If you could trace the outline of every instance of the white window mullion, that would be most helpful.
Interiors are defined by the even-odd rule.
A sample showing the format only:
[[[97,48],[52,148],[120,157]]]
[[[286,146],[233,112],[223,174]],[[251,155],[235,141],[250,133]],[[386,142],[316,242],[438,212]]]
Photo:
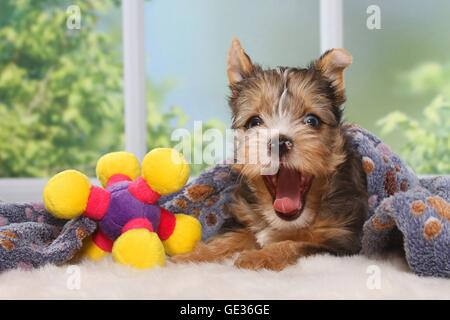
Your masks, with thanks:
[[[124,89],[125,113],[125,146],[126,150],[135,154],[139,159],[143,158],[147,150],[146,143],[146,135],[147,131],[146,124],[147,119],[146,98],[146,87],[145,74],[146,76],[145,51],[144,0],[122,0],[123,28]]]
[[[343,47],[343,7],[342,0],[320,0],[320,34],[321,54],[328,50],[332,48],[339,48]]]

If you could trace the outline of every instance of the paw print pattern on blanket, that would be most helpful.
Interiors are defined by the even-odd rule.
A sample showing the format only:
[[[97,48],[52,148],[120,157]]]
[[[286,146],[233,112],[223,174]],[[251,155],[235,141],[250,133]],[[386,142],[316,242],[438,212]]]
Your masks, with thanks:
[[[443,218],[450,220],[450,205],[449,203],[439,196],[432,196],[434,197],[430,197],[427,199],[427,203],[433,208],[434,208],[437,213]]]
[[[7,225],[9,223],[8,218],[4,217],[5,216],[0,215],[0,227]]]
[[[428,276],[450,277],[450,203],[450,177],[438,177],[419,180],[402,160],[377,138],[368,132],[356,126],[350,126],[349,130],[354,138],[353,142],[354,146],[361,156],[363,169],[366,174],[369,197],[369,208],[368,219],[364,226],[362,242],[362,252],[368,255],[381,253],[389,249],[401,238],[408,264],[416,274]]]
[[[9,251],[13,250],[15,247],[14,240],[18,238],[17,234],[11,231],[7,230],[3,231],[0,231],[0,245],[4,250]]]

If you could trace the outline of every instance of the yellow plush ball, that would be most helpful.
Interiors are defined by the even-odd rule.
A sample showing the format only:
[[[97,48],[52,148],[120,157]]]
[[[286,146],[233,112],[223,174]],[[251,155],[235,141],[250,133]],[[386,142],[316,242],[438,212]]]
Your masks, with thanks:
[[[187,182],[189,175],[189,165],[182,155],[174,149],[170,148],[156,148],[149,152],[145,157],[142,164],[142,173],[144,178],[152,189],[162,195],[166,195],[180,190]]]
[[[176,223],[175,228],[171,236],[167,240],[163,241],[163,243],[166,253],[171,256],[179,254],[187,253],[192,251],[197,243],[201,240],[201,225],[199,221],[193,217],[188,215],[182,214],[176,214]]]
[[[128,176],[132,180],[136,179],[140,174],[140,165],[138,160],[132,153],[126,152],[113,152],[105,155],[100,158],[97,163],[96,169],[96,173],[97,177],[103,186],[107,186],[106,185],[110,177],[116,174],[122,174]]]
[[[93,238],[89,238],[87,242],[83,245],[81,252],[81,255],[84,256],[88,257],[90,260],[94,261],[98,261],[102,259],[109,254],[105,251],[98,247],[92,239]]]
[[[45,187],[43,196],[46,209],[56,217],[63,219],[73,219],[83,214],[88,202],[91,186],[90,182],[87,176],[75,170],[66,170],[56,175],[50,179]]]
[[[131,229],[123,234],[115,240],[112,250],[112,255],[115,261],[122,264],[132,266],[141,269],[150,268],[156,266],[163,266],[165,261],[165,255],[164,248],[159,238],[155,232],[150,232],[146,229]]]

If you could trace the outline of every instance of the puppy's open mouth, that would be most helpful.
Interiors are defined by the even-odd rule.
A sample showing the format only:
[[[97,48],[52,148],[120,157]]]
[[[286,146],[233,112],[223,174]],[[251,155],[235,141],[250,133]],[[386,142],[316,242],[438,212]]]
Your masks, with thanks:
[[[276,213],[281,219],[289,221],[295,219],[300,216],[305,206],[306,197],[313,180],[313,176],[305,173],[300,172],[294,169],[289,169],[284,166],[280,166],[279,171],[274,175],[264,175],[262,176],[268,190],[271,194],[273,199],[273,207]]]

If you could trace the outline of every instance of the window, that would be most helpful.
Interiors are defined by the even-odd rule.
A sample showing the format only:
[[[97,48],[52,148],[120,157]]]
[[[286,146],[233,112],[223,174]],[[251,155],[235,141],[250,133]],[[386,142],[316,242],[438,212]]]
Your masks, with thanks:
[[[0,177],[4,178],[0,193],[0,197],[9,201],[9,194],[16,192],[20,194],[25,189],[33,189],[33,183],[41,184],[35,179],[24,182],[23,178],[47,177],[67,168],[75,168],[94,176],[95,162],[100,155],[111,150],[123,149],[123,115],[121,32],[120,7],[110,0],[94,1],[22,1],[6,0],[0,2],[0,168]]]
[[[110,1],[97,2],[73,1],[78,5],[70,7],[70,1],[1,1],[0,8],[2,13],[0,31],[0,128],[0,177],[46,177],[68,167],[75,167],[92,175],[97,157],[105,152],[123,147],[122,138],[123,125],[122,80],[122,62],[121,51],[117,49],[121,42],[120,23],[109,19],[113,16],[121,16]]]
[[[397,151],[411,156],[413,166],[424,162],[434,164],[420,169],[421,173],[430,174],[449,171],[448,129],[450,125],[441,114],[449,109],[437,108],[440,131],[432,132],[433,141],[423,141],[416,143],[426,147],[434,144],[434,151],[411,152],[411,135],[406,137],[396,132],[384,136],[383,129],[398,125],[405,129],[410,118],[422,117],[422,109],[433,101],[446,105],[449,99],[450,63],[446,57],[450,44],[442,40],[449,38],[450,23],[446,14],[450,6],[447,0],[422,1],[354,0],[248,0],[211,1],[207,0],[100,0],[96,1],[66,0],[19,1],[5,0],[0,3],[0,199],[11,201],[39,200],[47,177],[65,168],[76,168],[94,177],[95,162],[100,155],[113,150],[127,149],[142,157],[148,148],[171,145],[170,135],[176,127],[194,128],[194,121],[202,121],[204,127],[226,128],[231,123],[227,103],[226,54],[232,38],[238,36],[253,59],[264,66],[305,65],[326,49],[344,45],[356,57],[347,74],[348,102],[346,106],[349,120],[356,122],[382,136]],[[375,13],[367,9],[373,4],[380,9],[381,29],[367,27],[368,18]],[[402,111],[405,118],[398,113],[383,121],[378,121],[394,110]]]
[[[229,127],[231,118],[227,100],[229,92],[226,71],[227,52],[233,38],[238,37],[248,53],[255,62],[268,66],[287,65],[304,65],[319,54],[319,25],[317,21],[319,14],[319,3],[315,0],[267,0],[263,2],[256,0],[247,1],[235,0],[220,1],[198,0],[193,1],[177,0],[153,0],[145,3],[145,27],[147,67],[147,83],[149,87],[149,95],[148,148],[166,146],[171,143],[170,136],[174,128],[182,126],[192,131],[190,136],[200,138],[199,129],[205,131],[212,127],[224,129]],[[191,166],[195,175],[208,164]]]
[[[348,118],[380,136],[412,166],[418,173],[425,174],[450,173],[450,145],[449,141],[450,121],[450,58],[448,54],[450,47],[450,22],[449,16],[450,2],[445,0],[422,1],[356,0],[344,0],[343,5],[345,47],[354,55],[354,62],[347,72],[347,90],[348,100],[346,107]],[[376,12],[368,9],[374,3],[379,10],[381,19],[381,29],[371,29],[367,27],[367,18]],[[415,130],[413,121],[420,123],[419,128]],[[383,132],[391,127],[395,129],[388,134]],[[388,118],[379,122],[389,114]]]

